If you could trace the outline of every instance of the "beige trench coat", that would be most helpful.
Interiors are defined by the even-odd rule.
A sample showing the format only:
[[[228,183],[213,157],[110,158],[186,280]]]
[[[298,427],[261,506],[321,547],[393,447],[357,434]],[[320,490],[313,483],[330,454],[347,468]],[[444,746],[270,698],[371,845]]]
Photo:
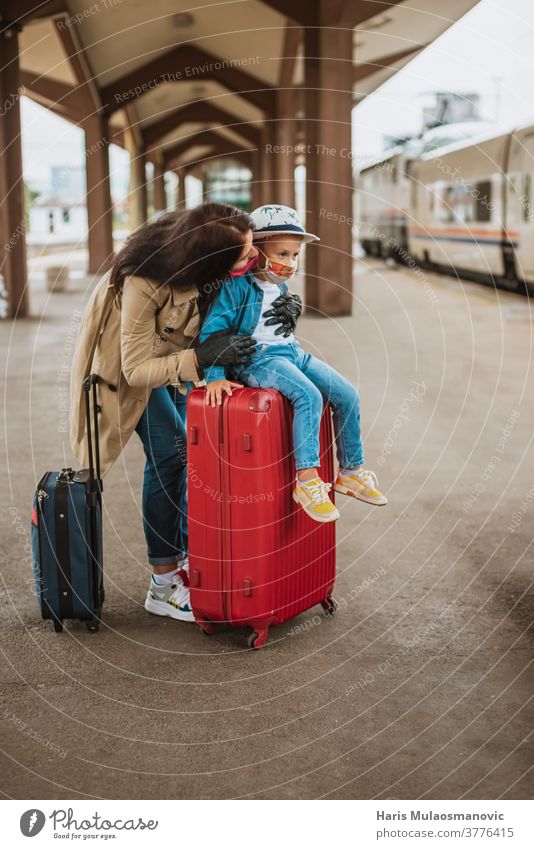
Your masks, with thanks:
[[[187,392],[183,381],[202,382],[202,374],[197,370],[192,345],[200,326],[195,286],[183,293],[140,277],[126,277],[120,303],[110,303],[109,273],[96,286],[82,317],[71,370],[70,401],[70,436],[72,450],[83,467],[88,466],[83,380],[89,372],[100,377],[97,387],[98,403],[101,409],[99,416],[100,454],[102,475],[109,470],[130,438],[148,402],[152,389],[169,385],[177,386],[180,392]],[[93,360],[89,363],[92,343],[107,303],[109,313],[101,329]]]

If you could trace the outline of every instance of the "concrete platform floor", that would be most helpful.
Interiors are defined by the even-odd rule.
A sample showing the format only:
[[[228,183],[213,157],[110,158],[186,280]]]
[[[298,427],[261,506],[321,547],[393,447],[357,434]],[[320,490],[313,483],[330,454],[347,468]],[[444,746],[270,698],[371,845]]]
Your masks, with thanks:
[[[318,608],[273,631],[267,648],[255,653],[245,648],[242,633],[224,629],[208,639],[195,626],[152,618],[143,609],[147,572],[139,510],[142,452],[134,437],[105,485],[106,625],[96,636],[75,623],[61,636],[39,620],[31,584],[28,529],[32,489],[43,471],[71,460],[64,428],[68,368],[84,279],[75,279],[72,293],[45,297],[37,274],[32,304],[43,317],[0,326],[5,385],[6,438],[2,442],[1,721],[2,725],[1,792],[12,798],[466,798],[529,798],[532,794],[532,595],[534,491],[532,451],[534,388],[531,371],[533,326],[528,300],[435,275],[392,269],[375,260],[357,263],[354,317],[335,320],[304,318],[298,327],[303,345],[327,359],[360,387],[368,467],[376,471],[391,503],[383,510],[343,500],[338,528],[338,613],[331,621]]]

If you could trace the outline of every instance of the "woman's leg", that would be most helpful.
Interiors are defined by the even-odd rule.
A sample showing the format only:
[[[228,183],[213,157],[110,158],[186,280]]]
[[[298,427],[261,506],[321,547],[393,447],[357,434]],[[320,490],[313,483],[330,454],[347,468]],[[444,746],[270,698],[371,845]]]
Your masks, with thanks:
[[[137,426],[136,430],[142,441],[146,457],[142,498],[143,524],[147,545],[149,562],[155,572],[167,572],[173,564],[184,558],[186,551],[182,530],[184,520],[183,511],[183,502],[186,477],[186,429],[168,390],[164,387],[152,391],[148,404]]]
[[[185,437],[180,448],[180,456],[183,461],[179,474],[178,489],[179,487],[179,499],[180,535],[181,545],[185,556],[188,552],[188,529],[187,506],[187,451],[186,440]],[[186,407],[187,397],[193,385],[187,382],[187,394],[180,393],[176,387],[169,386],[168,391],[175,406],[186,431]]]

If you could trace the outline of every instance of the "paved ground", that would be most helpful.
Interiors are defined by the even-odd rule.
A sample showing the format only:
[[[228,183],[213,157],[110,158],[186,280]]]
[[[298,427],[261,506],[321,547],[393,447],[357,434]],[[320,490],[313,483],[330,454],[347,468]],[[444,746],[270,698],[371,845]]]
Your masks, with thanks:
[[[299,334],[309,349],[320,352],[361,388],[368,466],[375,469],[392,501],[384,510],[344,502],[338,529],[338,614],[330,621],[316,609],[273,631],[268,647],[258,653],[245,650],[240,632],[222,631],[209,639],[195,628],[147,616],[142,607],[147,581],[139,508],[142,451],[133,440],[107,480],[105,541],[108,596],[105,627],[95,637],[76,624],[60,637],[39,619],[32,593],[27,533],[31,492],[42,470],[60,465],[67,447],[63,411],[72,333],[81,299],[79,290],[46,300],[37,274],[33,302],[44,318],[0,326],[1,353],[8,359],[5,404],[7,440],[2,445],[2,622],[1,789],[13,798],[318,798],[527,798],[532,795],[531,699],[532,602],[530,597],[534,495],[531,446],[534,415],[534,389],[530,370],[533,323],[526,299],[429,274],[425,280],[375,261],[357,266],[355,317],[338,320],[302,319]]]

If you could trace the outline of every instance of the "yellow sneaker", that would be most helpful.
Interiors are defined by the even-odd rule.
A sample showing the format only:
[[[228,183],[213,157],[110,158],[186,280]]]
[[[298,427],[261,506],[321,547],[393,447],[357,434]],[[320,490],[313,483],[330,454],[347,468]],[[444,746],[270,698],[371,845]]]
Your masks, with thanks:
[[[301,481],[297,480],[295,488],[293,492],[293,499],[296,503],[300,504],[306,513],[314,520],[320,522],[331,522],[337,520],[340,515],[337,509],[330,499],[328,493],[331,488],[331,484],[324,483],[318,476],[308,481]]]
[[[362,469],[353,472],[350,475],[339,473],[334,485],[334,491],[356,498],[370,504],[378,506],[382,506],[387,504],[387,498],[378,489],[378,482],[375,473],[366,469]]]

